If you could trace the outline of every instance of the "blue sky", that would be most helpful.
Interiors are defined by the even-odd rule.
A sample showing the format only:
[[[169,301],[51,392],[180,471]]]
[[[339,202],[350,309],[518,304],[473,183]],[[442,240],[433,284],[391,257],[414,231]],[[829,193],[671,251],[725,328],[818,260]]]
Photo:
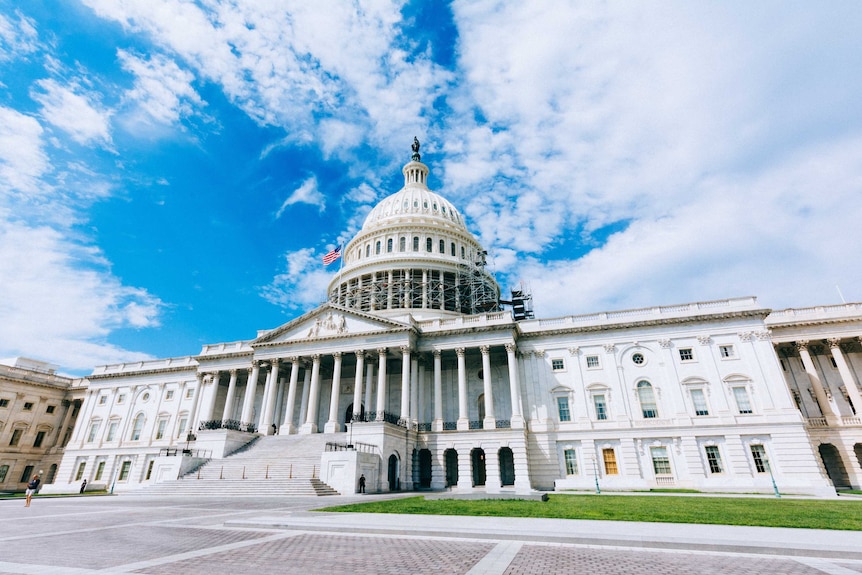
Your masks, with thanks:
[[[58,363],[67,373],[86,373],[98,364],[198,353],[202,344],[251,338],[321,303],[332,272],[319,264],[322,253],[353,236],[374,203],[399,189],[413,136],[421,139],[423,160],[432,168],[430,186],[458,206],[489,253],[489,264],[505,290],[524,280],[541,317],[754,295],[768,308],[835,304],[862,300],[862,201],[862,5],[856,2],[641,2],[300,2],[136,0],[0,1],[0,358],[21,355]]]

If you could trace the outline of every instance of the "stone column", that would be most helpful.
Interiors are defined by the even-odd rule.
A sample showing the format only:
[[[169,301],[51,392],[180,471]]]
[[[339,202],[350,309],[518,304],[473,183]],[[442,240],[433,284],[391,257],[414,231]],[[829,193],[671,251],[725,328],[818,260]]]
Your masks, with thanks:
[[[338,422],[338,412],[340,397],[340,384],[342,360],[342,352],[333,352],[334,364],[330,401],[329,414],[328,420],[323,430],[327,433],[340,432],[341,428]]]
[[[365,378],[364,404],[367,411],[371,411],[372,405],[372,398],[374,378],[374,365],[370,360],[365,367],[366,371]]]
[[[234,416],[234,404],[238,371],[239,370],[234,369],[230,371],[230,376],[227,393],[222,418],[224,420],[231,420]]]
[[[279,369],[279,359],[272,359],[270,371],[265,388],[264,399],[264,404],[262,409],[261,428],[261,432],[267,435],[275,434],[272,428],[274,421],[273,416]]]
[[[197,428],[197,413],[204,382],[204,374],[200,373],[196,373],[197,385],[194,395],[192,407],[190,411],[190,415],[188,424],[187,433],[194,433]],[[130,399],[130,403],[133,401],[134,395]]]
[[[456,348],[457,362],[458,394],[458,399],[459,413],[457,423],[457,430],[469,430],[469,416],[467,396],[467,381],[465,355],[465,348]],[[459,485],[462,483],[459,478]]]
[[[215,372],[211,377],[211,393],[201,418],[201,419],[205,421],[213,420],[213,414],[218,393],[218,389],[220,381],[220,372]]]
[[[808,376],[813,390],[822,414],[827,420],[828,424],[833,425],[837,423],[837,419],[838,414],[834,412],[832,405],[822,384],[812,360],[808,348],[808,340],[798,341],[796,346],[801,358],[803,365]]]
[[[433,391],[434,413],[432,425],[432,431],[443,431],[443,410],[442,387],[442,366],[441,351],[436,349],[432,351],[434,368],[433,383],[434,386]]]
[[[282,412],[284,404],[287,378],[283,377],[279,377],[276,397],[275,408],[273,412],[273,421],[279,428],[279,433],[281,423],[283,420]]]
[[[260,363],[253,360],[251,372],[247,380],[245,393],[241,415],[241,422],[244,424],[253,424],[255,395],[256,395],[257,380],[259,375]]]
[[[301,397],[299,424],[301,426],[305,422],[308,410],[309,392],[311,377],[311,372],[306,364],[305,366],[302,392]]]
[[[411,381],[410,377],[411,373],[411,352],[409,346],[403,346],[400,348],[402,356],[401,398],[400,417],[406,423],[410,417],[410,393]]]
[[[384,414],[386,407],[386,366],[387,348],[380,348],[377,350],[379,359],[378,378],[377,404],[376,407],[376,420],[381,422],[384,418]]]
[[[283,422],[281,426],[281,430],[282,434],[292,434],[297,430],[294,424],[293,415],[295,407],[296,391],[298,381],[299,361],[299,357],[290,357],[291,367],[285,411]]]
[[[428,289],[429,285],[428,280],[428,270],[423,268],[422,275],[422,309],[428,308]]]
[[[321,358],[319,354],[312,355],[312,368],[307,411],[305,423],[302,427],[300,432],[304,434],[317,433],[317,421],[319,397],[320,373],[320,368]]]
[[[505,345],[507,356],[512,412],[510,418],[512,429],[523,429],[525,425],[524,418],[522,412],[520,388],[518,373],[519,373],[516,354],[516,346],[513,342]]]
[[[364,368],[364,361],[365,357],[364,350],[358,350],[354,352],[356,357],[356,366],[354,382],[353,409],[353,419],[357,420],[362,412],[362,399]]]
[[[484,396],[485,416],[483,422],[483,429],[495,429],[495,425],[496,421],[493,402],[492,380],[491,376],[490,349],[488,345],[479,347],[482,355],[483,375],[483,390]]]
[[[414,357],[411,361],[411,381],[412,381],[410,397],[410,413],[412,421],[418,423],[420,418],[419,403],[419,399],[422,382],[419,363],[419,359]]]
[[[840,346],[840,338],[831,338],[829,342],[831,352],[844,385],[853,407],[853,412],[858,416],[862,408],[862,398],[852,373],[850,370]]]

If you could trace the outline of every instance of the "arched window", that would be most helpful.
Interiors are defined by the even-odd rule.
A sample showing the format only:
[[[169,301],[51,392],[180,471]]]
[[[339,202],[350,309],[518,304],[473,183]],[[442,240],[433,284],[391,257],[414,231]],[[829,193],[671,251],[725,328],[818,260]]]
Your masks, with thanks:
[[[390,237],[387,241],[387,253],[391,253],[393,250],[393,239],[391,238]]]
[[[399,251],[403,253],[406,249],[406,239],[405,237],[401,237],[399,241]]]
[[[375,251],[375,255],[379,255],[381,252],[381,242],[379,241],[376,242]]]
[[[419,251],[419,237],[417,236],[416,235],[413,239],[413,251],[415,252]]]
[[[465,259],[466,257],[465,250],[464,246],[461,246],[461,259]]]
[[[366,257],[370,257],[370,252],[371,246],[372,245],[368,244],[366,246],[366,251],[365,255]]]
[[[144,414],[140,412],[134,419],[132,431],[130,436],[130,440],[135,441],[139,440],[141,435],[145,419]]]
[[[637,390],[639,401],[641,405],[642,413],[644,418],[656,418],[658,415],[654,392],[651,384],[645,381],[642,381],[637,384]]]
[[[442,239],[440,239],[439,242],[439,253],[443,254],[444,252],[445,254],[445,241]]]
[[[456,256],[456,246],[454,242],[451,242],[450,246],[451,248],[451,256],[454,257]]]
[[[426,251],[430,253],[433,249],[433,242],[432,238],[428,237],[430,238],[426,238]]]

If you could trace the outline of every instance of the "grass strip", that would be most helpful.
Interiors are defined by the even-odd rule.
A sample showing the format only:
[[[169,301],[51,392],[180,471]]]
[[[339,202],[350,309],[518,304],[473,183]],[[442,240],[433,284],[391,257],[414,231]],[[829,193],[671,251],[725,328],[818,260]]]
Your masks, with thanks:
[[[505,499],[470,500],[464,499],[426,499],[422,496],[324,508],[320,511],[409,514],[515,517],[653,522],[687,523],[844,530],[862,531],[862,500],[771,499],[765,498],[643,496],[550,494],[548,502],[535,500]]]

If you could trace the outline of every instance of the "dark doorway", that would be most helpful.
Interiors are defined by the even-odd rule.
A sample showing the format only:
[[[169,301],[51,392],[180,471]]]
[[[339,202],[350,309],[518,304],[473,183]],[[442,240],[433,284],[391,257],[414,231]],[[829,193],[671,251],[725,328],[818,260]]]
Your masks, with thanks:
[[[450,487],[458,484],[458,455],[456,450],[452,449],[447,449],[444,454],[445,466],[446,486]]]
[[[860,469],[862,469],[862,443],[857,443],[854,447],[854,451],[857,459],[857,463],[858,463]]]
[[[484,486],[486,482],[485,452],[480,448],[476,448],[471,451],[473,486]]]
[[[847,472],[837,448],[831,444],[826,443],[819,446],[819,452],[829,478],[836,489],[841,488],[850,488],[850,482]]]
[[[46,484],[50,484],[54,483],[55,477],[57,470],[57,465],[53,463],[49,469],[49,471],[48,476],[45,481]]]
[[[515,471],[513,453],[509,447],[502,447],[499,451],[499,460],[501,484],[504,486],[513,486],[515,482]]]
[[[396,491],[400,489],[399,472],[399,462],[398,457],[394,454],[389,456],[388,475],[389,491]]]
[[[419,488],[430,488],[432,479],[432,455],[429,449],[421,449],[418,454],[419,458]]]
[[[349,424],[353,419],[353,402],[347,408],[345,414],[345,424]],[[357,421],[364,421],[365,412],[364,405],[360,404],[360,412],[357,417]]]

